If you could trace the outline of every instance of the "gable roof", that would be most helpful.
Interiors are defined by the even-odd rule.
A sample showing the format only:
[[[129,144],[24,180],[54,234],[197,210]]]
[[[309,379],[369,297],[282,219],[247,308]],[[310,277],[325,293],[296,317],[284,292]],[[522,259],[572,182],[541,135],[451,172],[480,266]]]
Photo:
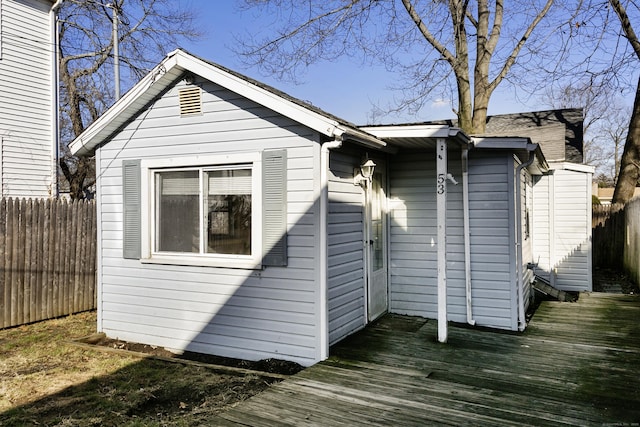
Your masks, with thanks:
[[[166,58],[112,106],[69,145],[71,152],[79,155],[88,154],[107,141],[117,131],[132,120],[153,100],[186,74],[191,73],[196,74],[304,125],[331,139],[348,140],[371,148],[382,149],[386,148],[386,143],[372,135],[359,129],[354,125],[274,88],[212,62],[204,60],[181,49],[177,49],[168,54]]]
[[[507,114],[488,116],[487,121],[485,136],[520,136],[529,137],[535,143],[540,144],[548,161],[567,161],[581,164],[583,160],[583,109],[560,109]]]
[[[583,163],[583,109],[558,109],[539,111],[504,114],[488,116],[485,133],[471,136],[480,138],[493,137],[528,137],[532,142],[540,145],[547,161],[552,162],[564,162]],[[457,126],[457,119],[449,119],[425,122],[421,124],[436,124],[450,126]]]

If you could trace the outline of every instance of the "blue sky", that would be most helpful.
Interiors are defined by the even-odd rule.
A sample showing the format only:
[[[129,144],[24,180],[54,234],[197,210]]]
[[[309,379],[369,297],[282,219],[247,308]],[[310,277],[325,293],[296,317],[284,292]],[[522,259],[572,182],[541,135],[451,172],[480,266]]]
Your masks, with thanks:
[[[388,88],[395,82],[395,76],[381,67],[363,67],[358,63],[345,58],[338,62],[314,64],[305,74],[303,83],[296,85],[263,75],[256,69],[247,69],[241,63],[229,47],[234,44],[234,34],[250,31],[253,26],[264,24],[264,20],[255,19],[250,12],[240,12],[234,0],[190,0],[184,3],[190,4],[199,19],[198,25],[206,31],[202,41],[184,44],[182,47],[199,56],[237,71],[282,90],[290,95],[310,103],[330,113],[359,125],[370,123],[369,114],[374,104],[385,105],[398,94]],[[550,108],[533,97],[519,101],[512,90],[502,90],[499,86],[492,96],[489,108],[489,114],[497,114],[539,110]],[[440,100],[421,110],[419,114],[383,117],[379,122],[390,123],[445,119],[454,117],[449,100]]]

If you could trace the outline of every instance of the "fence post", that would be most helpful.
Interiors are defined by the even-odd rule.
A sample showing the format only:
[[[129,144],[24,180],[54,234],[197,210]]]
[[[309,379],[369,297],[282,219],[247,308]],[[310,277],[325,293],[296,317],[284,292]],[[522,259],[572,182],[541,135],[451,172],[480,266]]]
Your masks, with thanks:
[[[627,204],[625,208],[625,237],[624,260],[623,262],[625,271],[636,284],[640,284],[640,198],[636,198]]]

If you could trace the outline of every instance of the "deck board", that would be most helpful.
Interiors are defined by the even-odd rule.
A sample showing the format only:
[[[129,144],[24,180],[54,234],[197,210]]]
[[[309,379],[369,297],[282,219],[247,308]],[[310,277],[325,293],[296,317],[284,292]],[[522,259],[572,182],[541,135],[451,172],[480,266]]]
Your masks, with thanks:
[[[514,425],[640,425],[640,389],[637,385],[637,374],[640,363],[640,296],[584,293],[576,303],[543,302],[523,334],[451,325],[447,344],[436,343],[437,322],[413,317],[390,315],[333,347],[329,359],[273,386],[268,390],[219,415],[211,425],[278,426],[311,426],[398,425],[407,426],[442,425],[505,426]]]

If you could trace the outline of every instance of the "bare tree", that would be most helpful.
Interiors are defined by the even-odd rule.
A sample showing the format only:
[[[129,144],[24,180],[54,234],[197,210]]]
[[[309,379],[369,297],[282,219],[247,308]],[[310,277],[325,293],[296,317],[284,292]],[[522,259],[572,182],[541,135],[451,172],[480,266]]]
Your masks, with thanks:
[[[630,108],[615,101],[605,113],[600,120],[590,127],[588,133],[585,130],[584,151],[584,163],[595,166],[597,174],[605,175],[610,183],[615,186],[620,168],[621,153],[629,127],[629,121],[631,113]]]
[[[86,189],[95,183],[95,167],[92,159],[72,157],[66,146],[115,101],[114,92],[114,36],[112,31],[115,17],[118,30],[119,61],[123,69],[122,87],[129,88],[166,54],[167,50],[177,47],[180,40],[197,38],[199,34],[194,25],[194,13],[180,7],[179,3],[171,0],[67,0],[62,3],[59,13],[59,59],[61,94],[61,149],[60,168],[69,185],[72,198],[82,198]]]
[[[618,109],[613,109],[607,122],[607,126],[602,129],[608,140],[613,146],[613,166],[610,172],[614,183],[617,183],[621,164],[621,151],[624,147],[629,127],[631,112],[631,108],[621,107]]]
[[[548,88],[543,100],[555,109],[572,108],[582,108],[584,113],[583,129],[584,133],[583,150],[584,163],[596,167],[595,175],[601,183],[605,181],[612,183],[616,182],[620,158],[620,152],[628,127],[629,119],[631,112],[622,101],[615,90],[605,82],[593,80],[593,75],[585,80],[566,84],[560,87],[553,86]]]
[[[450,91],[457,94],[456,113],[460,127],[471,134],[485,132],[488,103],[496,88],[508,78],[512,84],[521,83],[513,69],[535,68],[535,64],[556,60],[561,53],[548,50],[551,24],[545,29],[539,28],[552,9],[554,0],[534,0],[505,2],[501,0],[488,1],[448,0],[429,1],[329,0],[320,2],[312,0],[244,0],[245,8],[257,8],[263,16],[273,16],[276,28],[263,36],[249,35],[242,37],[238,51],[246,58],[248,64],[260,66],[266,72],[281,78],[297,79],[300,70],[319,60],[332,61],[341,56],[357,57],[364,61],[376,61],[403,76],[399,86],[402,96],[396,108],[416,112],[429,100]],[[564,13],[562,19],[570,21],[570,14]]]
[[[612,202],[615,203],[625,203],[633,197],[636,186],[640,177],[640,78],[636,87],[635,99],[623,152],[617,181]],[[637,60],[640,60],[640,41],[635,32],[625,6],[618,0],[608,0],[620,21],[622,31],[632,48]],[[630,1],[629,5],[635,8],[638,13],[638,4]]]

